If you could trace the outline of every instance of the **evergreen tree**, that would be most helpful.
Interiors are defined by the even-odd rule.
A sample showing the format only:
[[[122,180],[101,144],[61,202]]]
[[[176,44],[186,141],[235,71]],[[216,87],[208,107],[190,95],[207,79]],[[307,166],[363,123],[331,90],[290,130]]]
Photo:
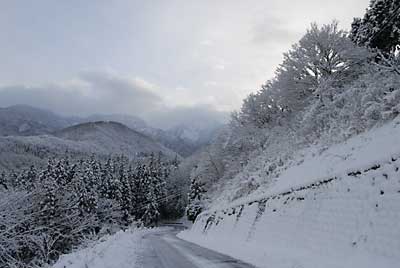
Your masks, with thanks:
[[[350,38],[357,44],[373,48],[377,48],[387,54],[395,51],[400,44],[400,0],[372,0],[363,18],[355,18],[352,24]]]
[[[130,180],[130,175],[132,172],[132,170],[130,166],[126,172],[125,172],[123,167],[121,167],[119,171],[119,179],[121,188],[121,192],[120,199],[118,200],[121,208],[122,214],[123,215],[122,219],[125,223],[126,224],[130,223],[132,219],[132,211],[133,195],[132,188]]]
[[[58,188],[55,171],[55,165],[54,161],[50,159],[47,164],[47,168],[40,173],[39,178],[41,190],[40,192],[44,195],[40,201],[40,205],[39,207],[40,213],[40,217],[39,221],[45,226],[52,226],[54,220],[57,216],[58,209],[57,202],[60,196],[57,194]]]
[[[163,175],[163,169],[160,158],[156,159],[152,153],[148,164],[144,166],[143,173],[143,178],[142,182],[144,187],[144,209],[143,214],[141,218],[143,222],[147,225],[154,223],[157,223],[160,215],[161,204],[165,201],[165,172]]]
[[[21,219],[22,224],[15,227],[16,232],[22,232],[35,239],[35,243],[27,243],[27,241],[19,241],[18,249],[14,250],[10,256],[21,258],[29,262],[36,258],[43,259],[49,263],[61,254],[69,251],[86,235],[90,232],[98,232],[104,226],[111,224],[128,225],[134,220],[142,220],[145,225],[157,224],[160,217],[160,208],[165,198],[166,179],[169,175],[170,167],[162,162],[160,156],[156,158],[153,153],[148,159],[143,159],[143,163],[135,166],[129,165],[126,157],[121,156],[110,158],[103,164],[94,156],[71,165],[68,159],[50,159],[44,169],[38,172],[34,166],[19,174],[15,173],[9,178],[16,193],[24,195],[24,204],[16,207],[23,209]],[[3,173],[0,177],[0,189],[9,187]],[[14,233],[10,236],[18,236]]]
[[[37,176],[37,172],[35,167],[32,164],[30,168],[27,172],[26,175],[26,187],[30,190],[34,188],[34,184],[36,183]]]
[[[75,179],[73,187],[75,188],[75,195],[77,199],[77,204],[79,211],[82,216],[89,214],[93,214],[97,211],[98,205],[98,195],[97,188],[98,190],[97,182],[97,178],[94,172],[95,166],[94,159],[93,155],[90,159],[81,161],[80,172],[80,176]]]
[[[145,191],[146,191],[144,174],[144,166],[142,165],[138,165],[134,170],[131,177],[132,183],[133,184],[132,189],[132,194],[133,198],[135,201],[132,208],[133,210],[133,214],[136,219],[140,219],[142,217],[144,209],[143,206],[146,200]]]
[[[6,177],[3,171],[0,175],[0,186],[4,188],[6,190],[8,190],[7,182]]]
[[[17,173],[13,171],[14,172],[11,172],[9,179],[9,184],[10,184],[12,188],[14,188],[18,187],[18,177]]]
[[[149,191],[146,195],[146,202],[143,215],[142,218],[143,223],[148,226],[154,223],[157,224],[160,213],[159,210],[159,205],[157,199],[157,198],[154,193],[154,192]]]
[[[15,177],[15,186],[18,188],[28,190],[32,190],[34,187],[35,181],[36,183],[37,173],[35,168],[32,164],[29,169],[24,171]]]
[[[199,179],[200,178],[193,178],[191,181],[190,190],[188,194],[188,199],[187,216],[188,220],[194,222],[197,216],[203,211],[204,207],[203,201],[203,196],[205,192],[204,185]]]
[[[111,191],[111,186],[113,179],[112,163],[112,159],[108,158],[105,164],[101,166],[100,175],[99,185],[98,186],[101,197],[106,198],[112,198],[111,194],[112,190]]]

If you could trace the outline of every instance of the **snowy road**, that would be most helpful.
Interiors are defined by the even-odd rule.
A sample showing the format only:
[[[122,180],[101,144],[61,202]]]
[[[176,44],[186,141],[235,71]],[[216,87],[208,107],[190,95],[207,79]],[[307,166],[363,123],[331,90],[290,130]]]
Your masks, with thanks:
[[[180,239],[175,236],[180,231],[176,228],[169,228],[159,232],[149,234],[144,237],[144,242],[146,245],[146,250],[141,258],[142,258],[141,263],[143,268],[206,268],[249,268],[253,266],[227,256]]]

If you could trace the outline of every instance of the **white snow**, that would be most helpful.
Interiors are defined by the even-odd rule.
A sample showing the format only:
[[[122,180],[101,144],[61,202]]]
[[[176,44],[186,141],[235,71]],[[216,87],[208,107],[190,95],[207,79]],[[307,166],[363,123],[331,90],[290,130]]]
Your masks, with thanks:
[[[344,142],[332,146],[328,148],[314,147],[306,149],[296,153],[294,160],[287,164],[284,171],[278,177],[274,179],[274,183],[267,188],[261,188],[248,196],[237,200],[227,205],[223,203],[219,204],[217,203],[209,210],[217,210],[231,207],[246,203],[266,197],[288,191],[308,185],[312,183],[336,176],[340,176],[356,170],[362,170],[380,162],[388,160],[393,156],[400,156],[400,118],[380,127],[375,128],[369,131],[353,137]]]
[[[243,260],[260,267],[288,268],[299,267],[311,268],[316,267],[332,268],[345,267],[400,267],[400,157],[400,126],[398,122],[392,122],[384,126],[352,138],[345,142],[331,147],[318,154],[316,147],[308,151],[283,172],[270,189],[236,201],[228,206],[216,206],[200,215],[191,229],[180,233],[178,237]],[[361,171],[358,175],[347,173]]]
[[[154,229],[141,229],[133,228],[125,231],[120,231],[112,236],[105,236],[91,246],[72,253],[61,256],[57,263],[53,265],[53,268],[131,268],[140,267],[140,257],[146,248],[143,239],[144,235],[157,231]]]

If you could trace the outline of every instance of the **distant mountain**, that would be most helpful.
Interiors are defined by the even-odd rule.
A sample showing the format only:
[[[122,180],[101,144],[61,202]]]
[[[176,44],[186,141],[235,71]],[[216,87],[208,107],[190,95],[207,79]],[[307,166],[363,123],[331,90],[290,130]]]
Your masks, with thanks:
[[[118,155],[123,154],[132,159],[153,153],[158,154],[160,151],[164,157],[171,159],[178,155],[176,153],[150,138],[141,133],[135,131],[120,123],[100,121],[80,124],[65,128],[55,132],[51,135],[25,136],[14,136],[0,137],[0,172],[14,170],[28,167],[32,164],[39,165],[44,165],[48,158],[54,158],[67,156],[74,159],[85,157],[95,154],[100,157],[105,158],[110,155]]]
[[[138,117],[129,115],[111,114],[112,115],[102,114],[97,114],[86,117],[67,117],[55,114],[53,112],[24,105],[16,105],[5,108],[0,108],[0,136],[32,136],[57,133],[56,135],[61,135],[62,129],[85,123],[103,121],[110,121],[120,123],[139,133],[143,134],[162,144],[171,150],[176,152],[182,156],[187,157],[200,148],[209,142],[215,131],[220,126],[212,123],[209,127],[205,122],[193,122],[193,124],[181,124],[166,130],[161,129],[149,126],[145,121]],[[194,123],[201,124],[195,127]]]
[[[95,154],[101,158],[105,158],[110,153],[103,149],[90,144],[66,140],[50,135],[40,135],[38,136],[10,136],[0,137],[0,173],[29,167],[30,165],[41,166],[45,165],[48,159],[63,157],[69,156],[69,158],[76,159],[84,157],[88,157]]]
[[[150,128],[144,120],[138,117],[129,115],[117,114],[96,114],[83,118],[81,118],[81,123],[87,122],[106,121],[110,121],[117,122],[121,123],[130,128],[139,132],[141,132],[147,135],[150,134],[146,132],[151,132]]]
[[[4,108],[0,108],[0,136],[22,136],[46,134],[73,124],[80,120],[77,118],[68,118],[59,116],[49,111],[24,105],[16,105]]]
[[[177,152],[181,155],[185,157],[192,155],[193,153],[209,143],[212,139],[217,131],[222,127],[222,125],[214,126],[207,128],[199,128],[191,126],[183,125],[179,125],[174,127],[167,130],[162,130],[153,134],[153,137],[163,143],[167,147],[172,149]]]
[[[145,133],[149,127],[147,125],[145,121],[135,116],[114,114],[110,115],[102,114],[96,114],[85,117],[67,117],[56,114],[50,111],[25,105],[15,105],[4,108],[0,108],[0,136],[28,136],[45,134],[49,134],[56,131],[73,125],[87,122],[104,121],[113,121],[121,123],[132,129]]]
[[[161,152],[168,156],[175,156],[176,153],[160,144],[160,143],[137,131],[133,130],[118,122],[108,121],[98,121],[96,122],[92,122],[84,123],[65,128],[54,133],[55,136],[66,140],[85,143],[98,148],[102,150],[119,154],[123,154],[129,157],[134,157],[139,153]]]
[[[83,122],[104,121],[113,121],[121,123],[129,127],[150,137],[164,145],[166,147],[176,152],[185,157],[190,155],[198,149],[208,143],[215,131],[221,125],[213,125],[208,127],[204,126],[199,127],[189,126],[185,124],[181,124],[166,130],[155,128],[150,126],[143,120],[135,116],[114,114],[112,115],[102,115],[93,115],[82,119]]]

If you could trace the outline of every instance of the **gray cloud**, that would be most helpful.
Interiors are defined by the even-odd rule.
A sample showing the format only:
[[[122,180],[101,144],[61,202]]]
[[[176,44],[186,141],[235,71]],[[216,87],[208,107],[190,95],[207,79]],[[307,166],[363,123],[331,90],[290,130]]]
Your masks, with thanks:
[[[348,28],[354,16],[362,16],[370,0],[349,0],[326,1],[315,0],[297,1],[290,0],[248,1],[209,0],[135,1],[130,0],[110,1],[53,1],[49,0],[35,1],[2,1],[0,11],[0,59],[0,85],[13,85],[0,87],[0,105],[6,106],[18,103],[25,103],[67,114],[112,113],[127,113],[149,118],[164,125],[166,120],[155,119],[155,113],[168,114],[179,122],[179,112],[190,114],[193,109],[202,114],[211,114],[218,110],[230,110],[239,108],[243,98],[273,76],[275,68],[282,61],[282,53],[301,37],[311,22],[326,23],[335,18],[342,22],[342,27]],[[119,74],[134,74],[147,79],[158,86],[153,85],[139,78],[115,75],[107,73],[85,72],[70,81],[46,84],[46,81],[62,81],[67,77],[73,77],[77,70],[114,70]]]
[[[279,44],[291,42],[292,40],[296,40],[300,33],[293,30],[282,20],[272,16],[265,17],[261,22],[254,25],[252,33],[253,35],[252,42],[264,44],[266,43],[275,44]]]
[[[189,107],[184,107],[180,106],[172,107],[167,105],[165,100],[157,93],[157,86],[139,78],[132,78],[119,76],[105,72],[82,72],[74,79],[60,83],[54,83],[38,86],[14,85],[0,87],[0,106],[4,107],[17,104],[25,104],[49,110],[66,115],[115,114],[127,114],[141,117],[149,121],[152,125],[165,128],[181,124],[197,125],[203,127],[217,122],[221,122],[225,120],[224,113],[218,112],[211,105],[196,105]]]
[[[147,118],[150,123],[154,125],[158,126],[162,128],[168,128],[175,125],[184,125],[193,126],[201,129],[218,125],[222,122],[226,122],[229,117],[229,113],[225,112],[217,111],[212,106],[206,105],[198,105],[190,107],[184,107],[180,106],[172,108],[167,108],[160,113],[149,114]]]
[[[81,74],[78,78],[62,83],[55,83],[38,86],[28,86],[20,85],[4,86],[0,88],[0,105],[27,104],[55,111],[64,114],[77,114],[82,115],[105,112],[112,113],[119,113],[140,114],[151,109],[156,109],[163,105],[162,99],[156,93],[152,92],[150,86],[138,79],[129,79],[124,77],[120,77],[106,73],[86,72]]]

